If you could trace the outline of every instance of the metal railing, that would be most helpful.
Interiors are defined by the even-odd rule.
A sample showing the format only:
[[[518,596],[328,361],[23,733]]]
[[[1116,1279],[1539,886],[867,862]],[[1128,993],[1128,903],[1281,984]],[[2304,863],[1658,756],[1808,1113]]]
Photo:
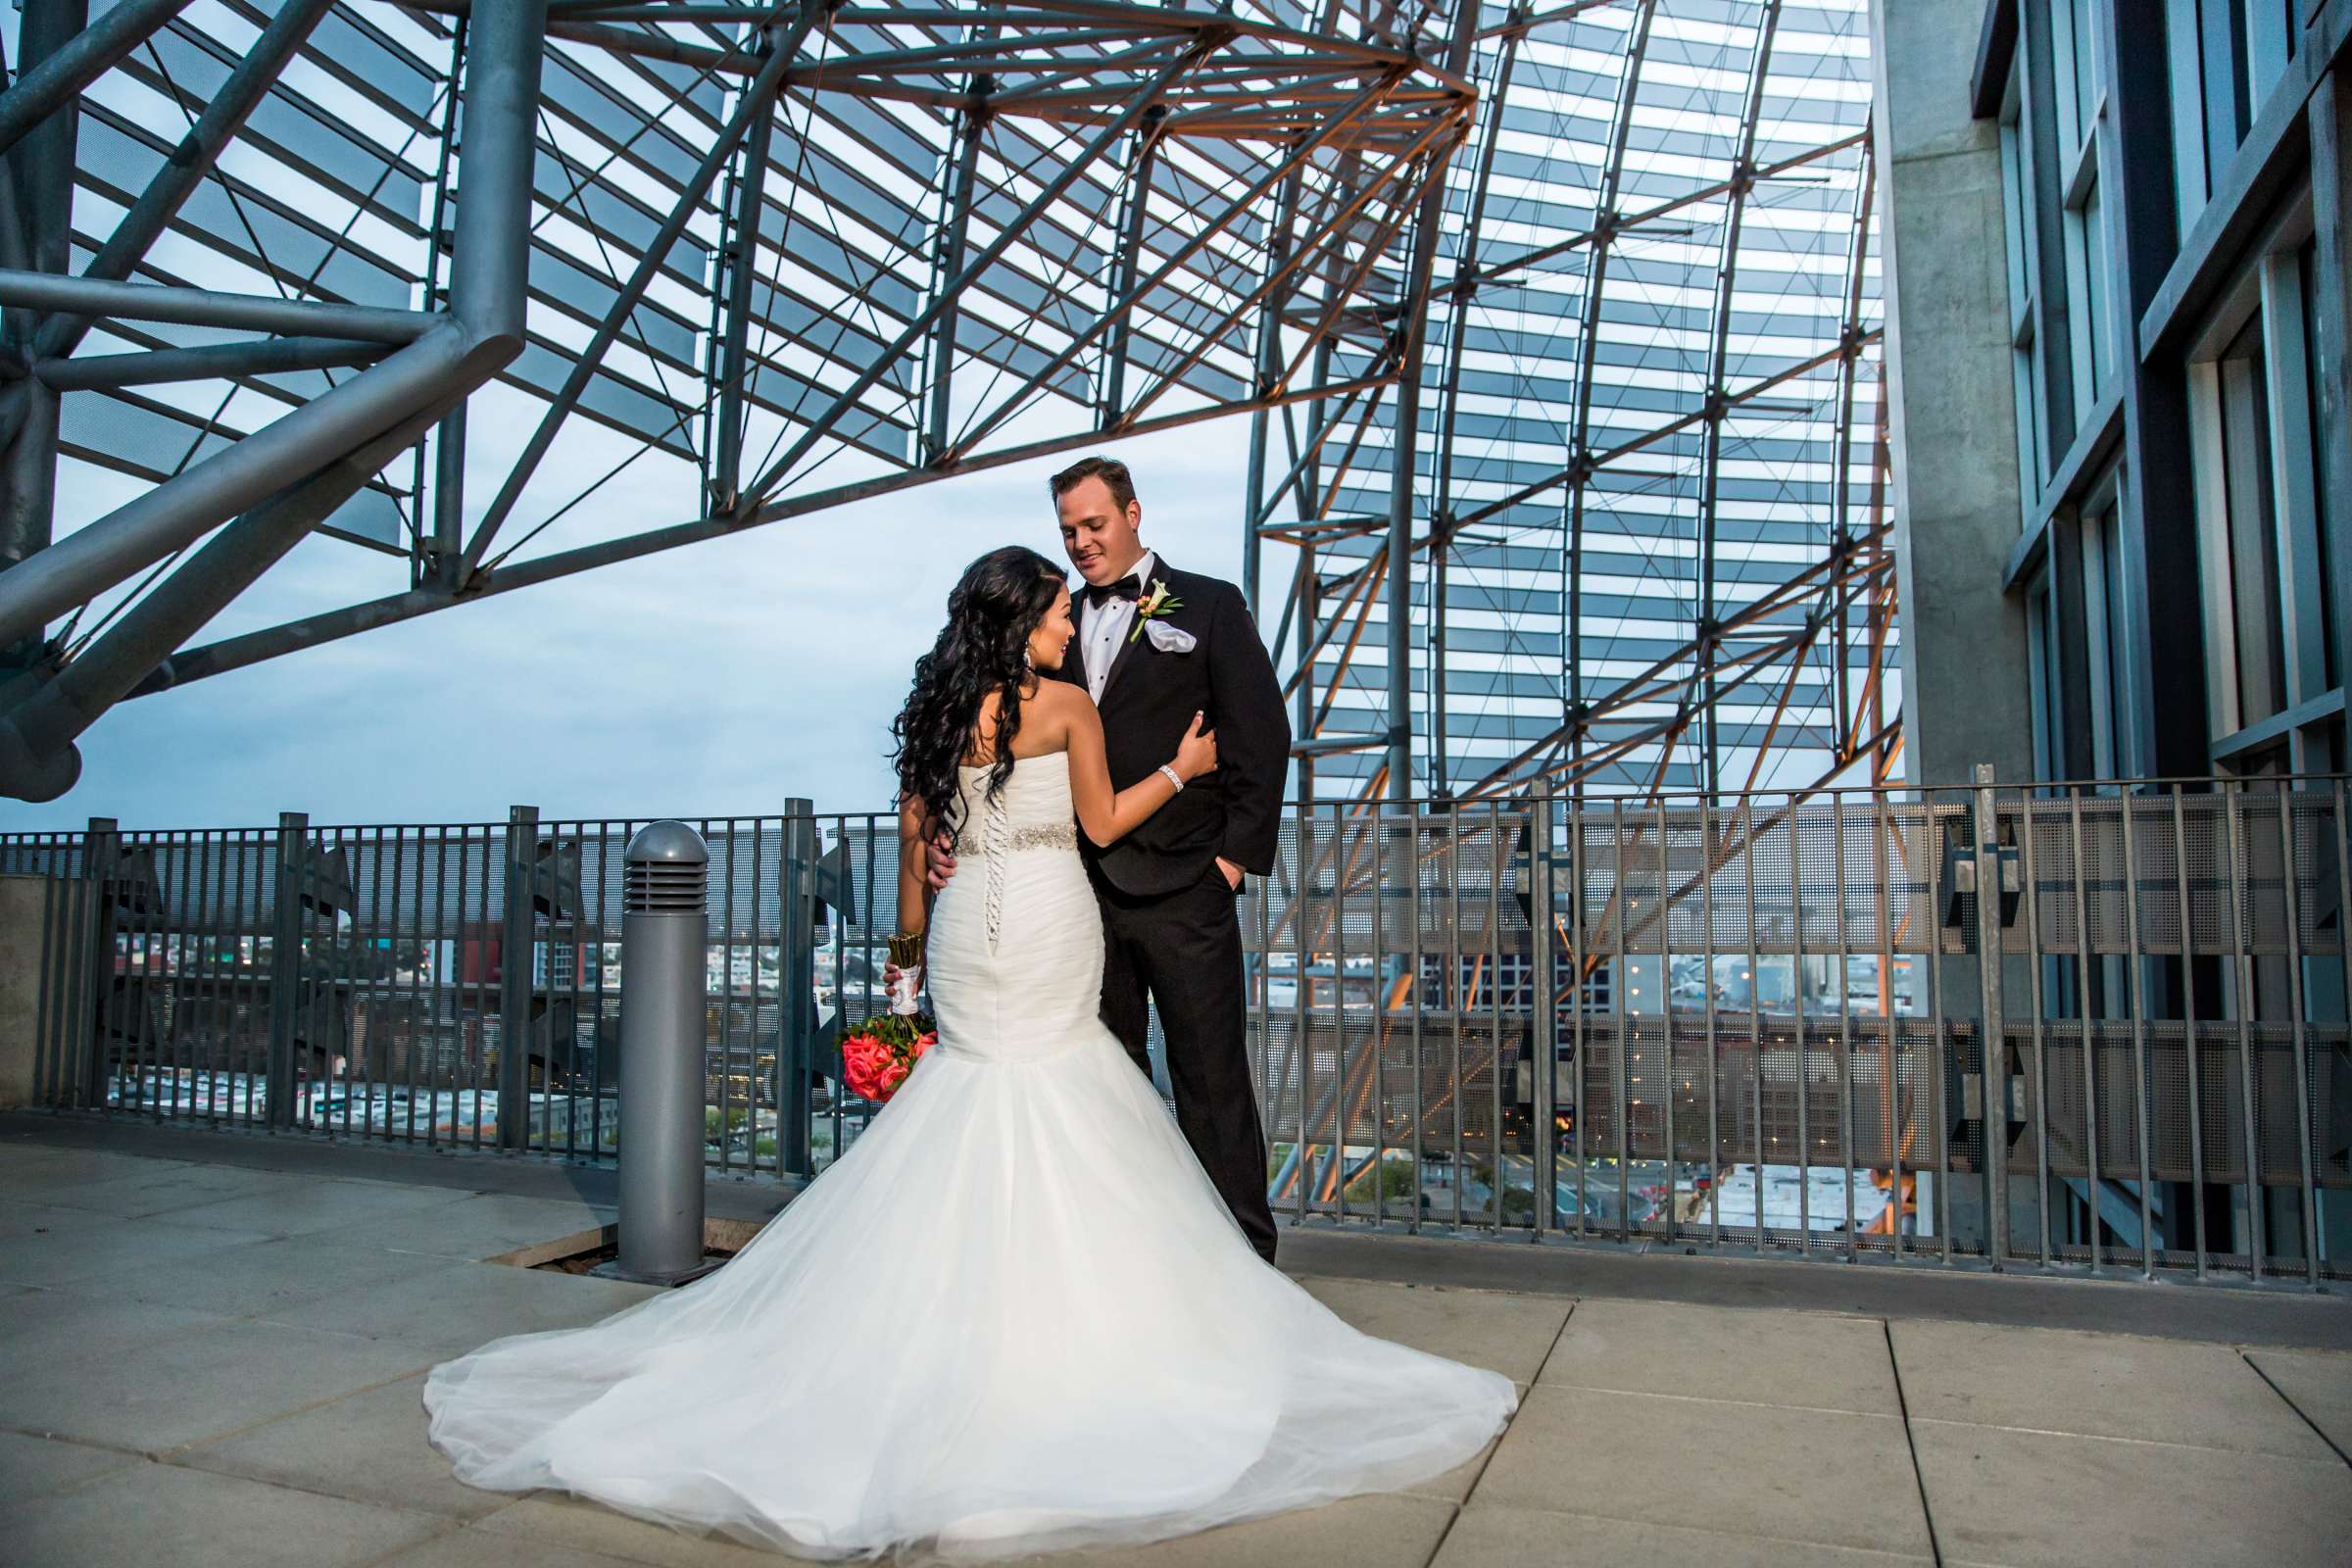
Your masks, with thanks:
[[[277,828],[131,832],[99,818],[83,833],[0,835],[0,872],[46,876],[47,927],[39,988],[36,1088],[43,1102],[181,1121],[609,1160],[616,1152],[624,849],[641,820],[548,820],[517,807],[504,823],[318,826],[286,812]],[[882,1010],[880,953],[896,912],[896,814],[813,814],[802,801],[778,816],[689,819],[710,847],[706,1008],[707,1158],[721,1173],[810,1175],[855,1137],[876,1107],[839,1090],[833,1023]]]
[[[2352,1250],[2352,1049],[2347,1030],[2346,779],[1856,789],[1668,798],[1299,804],[1285,822],[1278,864],[1243,901],[1250,1045],[1279,1212],[1422,1228],[1924,1262],[2317,1281],[2342,1277]],[[622,849],[639,822],[546,821],[518,807],[506,823],[318,827],[291,813],[273,829],[6,835],[0,869],[47,878],[37,1082],[44,1102],[141,1116],[602,1159],[615,1151]],[[715,1171],[790,1177],[819,1170],[874,1111],[839,1083],[836,1027],[882,1009],[881,957],[895,911],[896,816],[814,812],[795,801],[781,816],[692,819],[711,851],[706,1029],[707,1160]]]
[[[1321,804],[1293,815],[1277,872],[1254,906],[1252,1050],[1275,1153],[1274,1198],[1286,1212],[1707,1248],[2302,1280],[2342,1278],[2352,1247],[2352,1061],[2346,1057],[2345,780],[2330,778],[1875,790],[1626,800]]]

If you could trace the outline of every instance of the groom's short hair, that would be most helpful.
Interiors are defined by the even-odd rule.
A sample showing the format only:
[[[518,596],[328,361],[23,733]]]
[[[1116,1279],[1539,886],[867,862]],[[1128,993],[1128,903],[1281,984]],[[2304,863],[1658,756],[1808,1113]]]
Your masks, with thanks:
[[[1122,514],[1137,499],[1129,467],[1118,460],[1102,456],[1089,456],[1054,475],[1050,481],[1051,493],[1056,502],[1077,485],[1089,479],[1101,479],[1108,489],[1115,509]]]

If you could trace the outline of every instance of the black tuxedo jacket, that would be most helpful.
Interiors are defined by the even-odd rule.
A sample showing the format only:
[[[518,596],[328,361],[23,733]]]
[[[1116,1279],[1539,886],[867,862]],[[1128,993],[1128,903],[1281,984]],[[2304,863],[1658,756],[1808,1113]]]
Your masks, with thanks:
[[[1204,712],[1219,746],[1219,769],[1194,780],[1159,811],[1105,851],[1080,841],[1098,875],[1123,894],[1152,895],[1180,891],[1199,882],[1218,856],[1261,876],[1270,872],[1275,858],[1292,733],[1278,680],[1241,591],[1229,582],[1174,568],[1157,560],[1150,578],[1164,581],[1181,607],[1157,618],[1197,639],[1189,653],[1158,650],[1140,616],[1119,646],[1100,704],[1113,790],[1127,789],[1172,760],[1196,710]],[[1080,642],[1076,638],[1056,677],[1087,688]]]

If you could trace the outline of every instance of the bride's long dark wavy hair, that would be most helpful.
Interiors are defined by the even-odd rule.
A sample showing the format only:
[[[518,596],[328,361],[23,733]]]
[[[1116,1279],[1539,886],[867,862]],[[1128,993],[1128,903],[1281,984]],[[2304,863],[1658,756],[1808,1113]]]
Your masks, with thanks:
[[[1029,639],[1054,605],[1066,579],[1062,569],[1040,553],[1020,545],[994,550],[971,564],[950,595],[948,619],[932,650],[917,660],[911,691],[893,725],[895,762],[903,797],[920,800],[933,822],[954,830],[962,825],[952,819],[958,795],[958,767],[975,747],[985,699],[993,692],[1000,697],[988,792],[993,799],[1009,779],[1013,766],[1012,746],[1022,720],[1022,685],[1032,674],[1027,658]]]

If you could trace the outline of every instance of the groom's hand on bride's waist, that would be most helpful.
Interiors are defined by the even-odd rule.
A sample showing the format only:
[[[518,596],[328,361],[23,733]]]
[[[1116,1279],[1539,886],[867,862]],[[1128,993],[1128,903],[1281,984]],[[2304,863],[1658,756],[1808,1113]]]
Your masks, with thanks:
[[[933,890],[943,890],[955,873],[956,858],[952,851],[952,838],[944,833],[934,837],[927,845],[926,853],[928,865],[927,879]]]

